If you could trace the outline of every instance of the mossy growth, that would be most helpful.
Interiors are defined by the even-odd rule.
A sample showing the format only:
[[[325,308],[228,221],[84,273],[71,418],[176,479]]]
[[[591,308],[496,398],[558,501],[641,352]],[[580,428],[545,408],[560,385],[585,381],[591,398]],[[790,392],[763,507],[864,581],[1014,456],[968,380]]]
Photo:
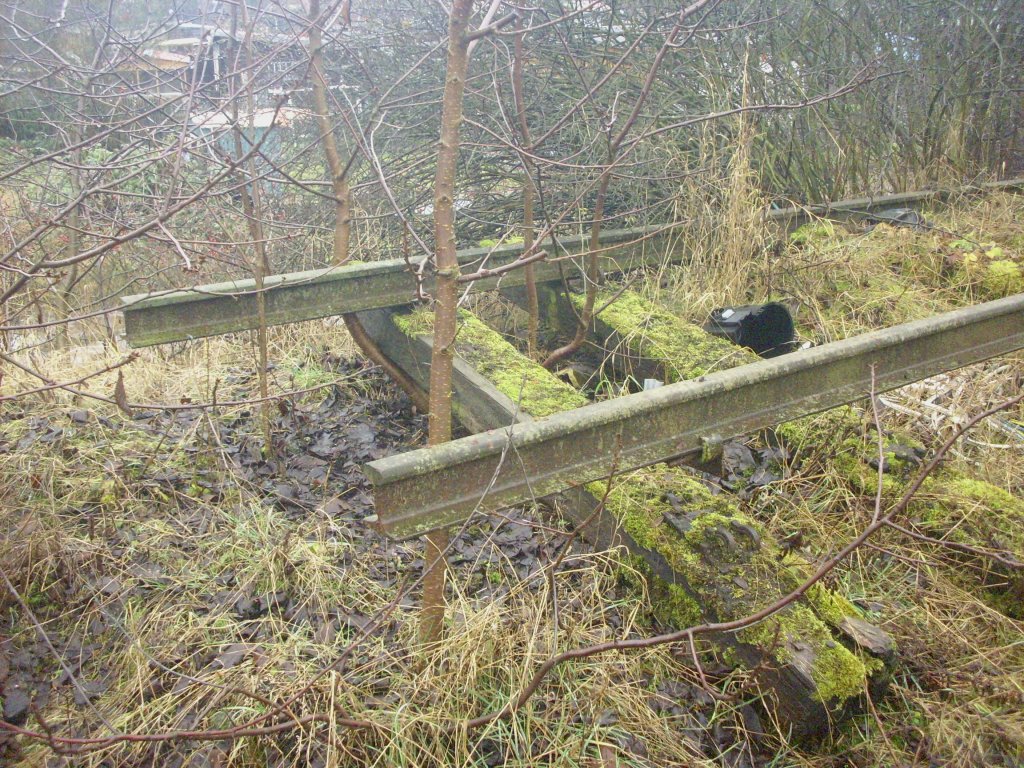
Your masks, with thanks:
[[[1020,556],[1024,551],[1024,501],[1001,488],[987,482],[952,473],[943,473],[928,479],[924,485],[918,501],[911,507],[911,513],[925,531],[936,537],[981,549],[994,549]],[[1018,571],[1009,575],[1008,589],[1024,598],[1024,579]],[[1017,605],[1016,615],[1024,613],[1024,607]]]
[[[793,245],[798,246],[805,246],[823,242],[830,240],[835,236],[836,231],[835,226],[832,222],[825,220],[821,220],[803,225],[792,232],[789,238],[789,242]]]
[[[337,378],[337,374],[325,368],[310,361],[303,364],[296,364],[289,367],[289,372],[295,387],[299,389],[305,389],[329,384]]]
[[[925,533],[937,539],[958,543],[981,550],[995,550],[1008,553],[1024,553],[1024,501],[1001,488],[952,470],[944,469],[934,473],[926,479],[909,505],[904,517]],[[879,488],[878,449],[873,436],[854,437],[837,435],[832,441],[827,462],[832,474],[843,479],[853,491],[868,497],[875,497]],[[888,434],[882,452],[884,470],[881,475],[883,507],[901,497],[918,470],[924,453],[923,447],[910,437],[900,434]],[[983,573],[991,586],[1024,599],[1024,580],[1018,572],[1012,572],[985,558],[965,553],[955,555],[972,561],[976,568],[963,570],[965,574]],[[1007,612],[1012,616],[1021,615],[1020,601],[1015,609]],[[987,595],[998,601],[998,594]],[[914,457],[908,454],[908,447],[915,453]]]
[[[523,412],[535,417],[542,417],[586,405],[588,401],[585,396],[521,353],[499,333],[489,327],[469,312],[459,311],[455,352],[495,386],[501,392],[517,403]],[[429,334],[432,330],[433,314],[426,310],[419,310],[406,315],[394,315],[394,323],[407,335]]]
[[[794,656],[810,650],[813,654],[810,672],[816,689],[813,697],[822,702],[843,702],[863,692],[869,670],[861,659],[832,637],[813,610],[803,604],[796,604],[777,614],[774,618],[739,631],[738,636],[745,642],[762,647],[771,647],[775,644],[775,659],[781,663],[790,663]]]
[[[863,421],[859,412],[851,406],[842,406],[816,414],[804,417],[778,425],[773,432],[775,439],[795,455],[799,455],[821,451],[824,447],[830,453],[848,439],[863,432]]]
[[[1024,292],[1024,269],[1014,249],[1005,249],[992,242],[978,244],[973,241],[954,241],[951,245],[965,252],[959,257],[960,274],[968,284],[973,284],[984,298],[993,299]]]
[[[965,278],[951,280],[944,234],[881,224],[865,234],[852,238],[843,227],[830,228],[814,225],[797,231],[789,256],[814,272],[790,283],[785,277],[777,290],[787,290],[801,297],[815,311],[806,315],[808,327],[803,330],[820,339],[832,340],[925,317],[954,308],[961,302]]]
[[[669,584],[658,577],[650,577],[652,597],[666,599],[667,606],[654,605],[661,618],[678,626],[693,625],[696,611],[705,620],[728,620],[746,616],[786,595],[798,583],[795,574],[781,561],[779,549],[765,537],[759,525],[741,513],[735,503],[723,495],[713,495],[699,480],[679,469],[661,466],[641,470],[617,481],[608,494],[607,509],[638,545],[659,554],[679,576],[679,583]],[[740,641],[771,652],[779,663],[804,665],[810,659],[810,672],[817,688],[816,697],[824,702],[843,701],[862,692],[868,670],[858,657],[835,640],[829,627],[813,606],[823,605],[829,616],[853,608],[839,598],[830,600],[821,586],[812,600],[801,601],[738,634]],[[605,489],[596,487],[591,490],[599,495]]]
[[[656,576],[648,563],[639,555],[626,555],[626,566],[619,570],[621,581],[634,590],[648,592],[653,614],[658,620],[669,626],[680,628],[696,625],[702,622],[704,614],[700,605],[688,589],[680,584],[672,583]]]
[[[774,438],[796,456],[813,455],[828,462],[833,475],[841,477],[857,492],[875,495],[878,485],[878,447],[876,434],[856,408],[849,406],[837,408],[780,425],[774,431]],[[892,493],[900,488],[900,481],[915,470],[926,453],[925,447],[917,438],[902,432],[886,432],[883,444],[883,491]]]
[[[867,459],[870,456],[877,459],[877,445],[858,438],[848,438],[841,443],[839,449],[831,456],[831,464],[836,474],[844,480],[854,490],[863,495],[875,496],[878,491],[879,472],[877,466],[872,466]],[[898,496],[902,490],[910,465],[898,460],[893,450],[883,453],[886,470],[881,475],[883,495],[887,497]]]
[[[996,547],[1009,552],[1024,552],[1024,501],[990,483],[972,478],[955,471],[941,470],[926,479],[909,508],[909,515],[936,535],[973,546],[984,548]],[[834,457],[833,466],[855,491],[867,495],[875,495],[878,489],[878,469],[869,462],[878,458],[875,442],[848,439],[841,445],[845,448]],[[893,450],[895,443],[904,444],[901,436],[887,437],[884,454],[883,493],[890,500],[902,494],[920,464]]]
[[[499,245],[520,245],[524,243],[524,238],[521,236],[514,236],[501,240],[489,238],[480,240],[478,243],[478,247],[493,248]]]
[[[805,594],[806,601],[812,605],[817,615],[831,626],[837,626],[847,617],[860,618],[861,614],[853,604],[843,596],[824,586],[821,582],[817,582],[809,588]],[[813,568],[807,561],[800,557],[789,553],[783,558],[783,562],[788,571],[793,588],[802,583],[813,574]]]
[[[827,457],[832,475],[839,477],[851,488],[860,494],[874,496],[878,491],[880,461],[883,469],[881,475],[883,496],[897,496],[902,492],[906,481],[919,467],[926,454],[925,446],[913,436],[899,431],[885,433],[880,454],[876,432],[862,423],[860,433],[854,433],[852,421],[847,423],[845,428],[835,422],[836,429],[831,435],[821,434],[821,441],[816,448]]]
[[[758,360],[754,353],[708,333],[698,326],[684,321],[665,309],[630,291],[619,292],[610,290],[599,293],[596,306],[604,308],[598,318],[619,336],[630,355],[660,363],[667,382],[695,379],[713,371],[726,369]],[[583,305],[586,297],[573,293],[572,300],[579,310]]]
[[[1024,292],[1024,273],[1019,263],[1005,259],[989,262],[981,280],[981,287],[986,297],[997,298]]]

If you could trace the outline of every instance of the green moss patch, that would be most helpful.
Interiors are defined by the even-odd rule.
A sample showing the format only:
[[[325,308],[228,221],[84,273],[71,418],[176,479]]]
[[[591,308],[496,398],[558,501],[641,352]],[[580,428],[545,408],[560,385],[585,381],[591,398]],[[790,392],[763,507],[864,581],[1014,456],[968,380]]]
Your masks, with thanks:
[[[467,311],[459,311],[455,353],[464,359],[499,390],[513,401],[519,403],[521,410],[535,417],[542,417],[588,404],[586,397],[539,365],[523,355],[499,333],[489,327]],[[407,336],[432,333],[433,314],[425,309],[407,315],[395,316],[395,323]]]
[[[926,479],[908,508],[905,518],[917,529],[935,539],[966,545],[975,549],[1018,554],[1024,552],[1024,501],[1003,489],[952,470],[939,470]],[[878,449],[873,434],[854,435],[852,420],[844,431],[838,429],[831,434],[818,428],[829,423],[838,424],[831,418],[816,425],[785,426],[779,429],[788,440],[813,437],[805,447],[813,448],[825,456],[831,474],[842,478],[852,490],[867,497],[875,497],[879,488]],[[924,452],[923,447],[909,436],[891,433],[884,441],[881,480],[883,506],[900,498],[919,469]],[[1012,616],[1024,616],[1024,576],[988,559],[961,552],[950,553],[971,563],[972,568],[960,569],[960,574],[975,580],[978,573],[990,588],[987,597],[994,598],[997,607]]]
[[[982,289],[987,296],[995,298],[1024,292],[1024,275],[1020,263],[1005,259],[1001,259],[989,262],[981,281]]]
[[[779,599],[798,584],[802,575],[781,563],[779,549],[765,537],[760,526],[742,513],[729,498],[711,493],[702,483],[682,470],[657,465],[618,480],[608,495],[607,507],[637,544],[660,555],[686,583],[670,584],[652,575],[650,569],[638,562],[648,575],[654,598],[665,598],[657,603],[662,619],[678,627],[694,624],[696,611],[705,620],[728,620],[745,616]],[[841,702],[861,693],[868,671],[863,660],[836,641],[822,616],[815,612],[818,604],[826,608],[829,616],[837,619],[853,606],[819,588],[813,600],[802,601],[737,634],[741,642],[770,652],[779,663],[808,666],[817,688],[816,698],[824,702]],[[593,492],[600,496],[604,488],[594,487]],[[652,495],[652,488],[662,492],[660,497]]]
[[[1024,276],[1019,249],[1009,245],[1004,248],[991,241],[980,243],[973,239],[965,239],[954,240],[950,245],[949,260],[958,266],[957,275],[963,283],[974,286],[983,299],[993,299],[1024,292]]]
[[[682,470],[659,465],[616,479],[605,506],[636,543],[662,560],[679,576],[672,582],[655,575],[648,562],[636,554],[630,556],[631,569],[623,569],[624,578],[635,579],[631,574],[643,573],[658,617],[676,627],[690,626],[703,620],[728,620],[745,616],[779,599],[799,584],[802,576],[782,562],[779,548],[765,538],[763,528],[741,512],[730,496],[712,494],[699,480]],[[820,587],[810,597],[737,634],[739,642],[737,658],[762,658],[766,652],[777,662],[804,670],[815,681],[817,699],[830,705],[860,695],[869,671],[862,660],[835,639],[827,622],[836,622],[849,604]],[[582,404],[586,401],[576,391],[518,353],[512,345],[469,313],[460,313],[456,352],[512,399],[521,400],[524,411],[540,417]],[[753,355],[684,323],[630,293],[609,309],[613,327],[656,332],[632,334],[632,353],[681,363],[687,377],[700,375],[730,359],[736,361]],[[430,333],[432,316],[424,311],[396,320],[404,333]],[[605,494],[602,482],[588,488],[598,499]]]
[[[919,499],[912,507],[911,514],[916,524],[931,536],[984,550],[991,549],[1020,557],[1024,550],[1024,501],[1001,488],[986,482],[955,474],[943,473],[926,481]],[[1024,619],[1024,575],[1019,571],[1008,572],[998,565],[966,555],[980,569],[986,581],[1012,599],[998,602],[1000,608],[1012,616]]]
[[[775,437],[792,452],[796,454],[804,454],[822,449],[827,446],[836,446],[846,439],[862,432],[862,420],[860,414],[851,406],[842,406],[827,411],[798,419],[778,425],[774,431]]]
[[[597,298],[597,307],[611,303],[600,312],[599,320],[610,328],[621,340],[630,355],[657,363],[662,367],[667,382],[694,379],[714,371],[726,369],[758,360],[755,354],[732,343],[709,334],[700,327],[682,320],[667,310],[630,291],[604,291]],[[578,309],[583,307],[584,297],[575,293],[571,299]]]

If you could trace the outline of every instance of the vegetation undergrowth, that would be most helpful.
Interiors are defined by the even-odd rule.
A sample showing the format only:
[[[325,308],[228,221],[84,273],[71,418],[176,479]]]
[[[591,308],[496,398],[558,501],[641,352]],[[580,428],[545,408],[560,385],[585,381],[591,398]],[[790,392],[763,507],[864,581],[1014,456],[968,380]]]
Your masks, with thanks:
[[[950,459],[924,487],[901,524],[932,541],[917,540],[890,530],[857,555],[831,582],[895,639],[899,657],[889,692],[864,719],[851,721],[832,748],[859,765],[916,764],[947,761],[967,765],[1019,765],[1024,756],[1021,704],[1024,699],[1024,626],[1020,621],[1020,572],[976,552],[992,552],[1019,563],[1024,559],[1020,535],[1024,469],[1024,434],[1020,410],[991,418],[955,447]],[[772,293],[798,309],[798,326],[805,339],[827,341],[1005,295],[1021,288],[994,280],[986,262],[1021,264],[1020,220],[1024,202],[1018,195],[993,195],[925,213],[931,228],[918,231],[881,225],[865,233],[822,222],[798,232],[773,277]],[[881,441],[869,405],[840,409],[784,426],[778,433],[792,450],[788,477],[757,492],[752,501],[757,516],[780,537],[792,542],[811,560],[824,557],[871,521],[882,460],[882,509],[895,502],[928,453],[970,415],[1013,395],[1021,386],[1019,354],[935,377],[878,397]],[[817,758],[793,755],[793,764],[817,764]],[[974,553],[943,546],[943,541],[974,547]]]
[[[3,650],[11,669],[3,706],[14,710],[25,693],[55,732],[97,735],[116,730],[206,729],[245,722],[294,695],[293,716],[324,715],[300,729],[227,741],[122,744],[74,761],[82,765],[579,765],[837,765],[1019,765],[1024,756],[1024,627],[997,583],[1000,569],[963,553],[888,530],[831,576],[828,585],[894,638],[898,651],[890,689],[823,743],[792,744],[757,710],[749,673],[705,657],[704,673],[726,698],[705,693],[687,650],[666,646],[575,661],[560,667],[516,716],[467,732],[446,732],[446,724],[503,707],[553,651],[656,632],[656,599],[641,592],[617,553],[591,553],[577,542],[553,575],[542,566],[557,554],[565,533],[534,509],[514,510],[476,525],[454,548],[448,642],[428,654],[415,650],[414,602],[406,597],[344,663],[315,679],[421,569],[415,545],[386,540],[364,521],[373,505],[358,466],[367,459],[420,444],[423,421],[383,377],[346,360],[352,347],[338,325],[319,322],[272,332],[275,387],[287,390],[334,382],[325,388],[282,400],[275,418],[280,444],[265,455],[252,406],[221,406],[205,412],[135,408],[132,415],[55,390],[2,406],[0,484],[4,538],[0,564],[82,689],[43,645],[32,619],[8,592],[4,598]],[[1022,201],[997,195],[928,214],[929,221],[954,234],[878,227],[867,234],[832,226],[798,239],[769,269],[753,271],[749,296],[716,292],[712,279],[656,279],[633,287],[699,324],[701,308],[743,299],[781,298],[795,307],[802,337],[821,342],[990,297],[959,239],[978,241],[978,264],[996,247],[1001,260],[1020,262]],[[876,439],[870,409],[861,405],[802,421],[787,431],[791,447],[778,477],[735,503],[802,562],[820,562],[873,518]],[[904,522],[923,535],[941,535],[928,516],[940,508],[958,517],[948,534],[1020,557],[1018,530],[1007,528],[1024,492],[1019,410],[989,420],[954,453]],[[1011,356],[882,395],[878,405],[891,471],[883,478],[883,506],[893,502],[917,451],[931,449],[964,418],[1019,388],[1020,359]],[[146,352],[124,370],[128,398],[142,404],[244,400],[255,392],[251,345],[241,336]],[[108,347],[76,362],[73,349],[34,356],[34,362],[65,378],[122,356]],[[42,765],[51,751],[28,742],[5,745],[8,764]],[[341,710],[381,728],[354,732],[337,721]],[[114,392],[113,371],[96,380],[94,390]],[[39,727],[28,707],[25,727]]]

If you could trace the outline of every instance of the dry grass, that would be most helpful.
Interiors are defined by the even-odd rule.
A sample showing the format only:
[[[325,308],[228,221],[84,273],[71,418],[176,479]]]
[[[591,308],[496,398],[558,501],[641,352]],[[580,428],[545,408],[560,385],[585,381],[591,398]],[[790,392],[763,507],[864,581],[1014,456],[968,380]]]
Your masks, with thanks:
[[[233,476],[230,458],[210,442],[211,420],[228,421],[245,408],[228,408],[197,420],[171,440],[126,421],[112,405],[91,403],[59,391],[31,401],[31,418],[59,424],[64,431],[53,441],[34,440],[0,457],[4,536],[0,564],[59,646],[92,646],[79,674],[84,683],[104,682],[92,706],[77,706],[70,686],[55,689],[44,712],[59,732],[148,732],[229,727],[267,711],[266,700],[286,700],[331,664],[365,623],[380,613],[418,572],[416,543],[391,545],[333,518],[324,507],[300,518],[261,503],[259,491],[236,473],[234,488],[211,501],[200,480],[211,473]],[[646,603],[620,591],[616,553],[572,554],[552,581],[539,572],[523,579],[507,561],[493,531],[478,556],[457,575],[481,569],[500,594],[476,597],[456,580],[446,646],[428,657],[415,649],[414,603],[406,599],[382,631],[360,645],[344,671],[319,678],[291,709],[296,714],[345,712],[381,725],[380,733],[350,732],[328,721],[278,736],[212,744],[121,745],[78,759],[80,765],[172,764],[179,757],[238,765],[304,765],[311,754],[326,764],[424,765],[428,764],[593,765],[603,749],[623,754],[622,765],[638,759],[628,751],[629,734],[641,734],[647,754],[659,763],[700,765],[706,762],[695,740],[680,737],[677,717],[661,715],[648,705],[660,679],[692,679],[692,673],[667,650],[580,663],[556,675],[514,719],[467,733],[447,733],[448,724],[504,706],[550,652],[635,633]],[[173,354],[148,351],[125,372],[131,399],[207,399],[221,377],[220,399],[252,391],[250,350],[219,338]],[[316,364],[325,328],[274,334],[277,387],[285,389],[331,375]],[[116,350],[98,350],[92,360],[60,350],[44,360],[47,375],[74,378],[116,358]],[[239,615],[238,596],[287,596],[288,608],[247,619]],[[30,620],[9,604],[11,651],[35,646],[36,634]],[[197,473],[192,486],[171,492],[151,479],[160,474],[187,475]],[[2,437],[15,443],[28,435],[29,419],[4,421]],[[42,765],[49,747],[27,744],[18,764]],[[345,381],[348,397],[373,397],[372,382]],[[100,392],[113,390],[112,374],[90,382]],[[560,623],[553,622],[551,586],[557,590]],[[88,417],[78,424],[68,415],[88,409]],[[54,660],[39,660],[58,677]]]
[[[750,694],[740,673],[715,678],[736,699],[719,703],[698,692],[693,669],[666,646],[635,654],[599,656],[560,667],[517,716],[468,732],[446,730],[447,724],[503,706],[551,652],[653,630],[648,599],[622,586],[617,554],[574,551],[550,580],[542,569],[523,574],[493,527],[477,531],[477,553],[455,571],[448,641],[430,655],[416,649],[413,602],[403,600],[380,632],[361,644],[346,666],[312,681],[418,572],[417,545],[387,543],[330,513],[326,503],[299,516],[264,502],[259,489],[236,472],[222,446],[208,439],[211,419],[228,420],[246,409],[227,409],[167,438],[125,420],[112,405],[88,403],[61,391],[25,400],[28,417],[0,422],[4,438],[15,443],[27,434],[29,416],[61,425],[64,433],[50,442],[36,439],[0,457],[1,565],[50,636],[80,664],[74,671],[85,682],[104,682],[89,706],[75,705],[71,686],[56,686],[42,711],[59,732],[103,733],[106,727],[128,731],[223,727],[246,721],[300,690],[293,714],[321,713],[326,719],[283,735],[222,742],[119,746],[73,761],[77,765],[280,765],[786,765],[1020,765],[1024,751],[1024,627],[982,599],[980,579],[943,549],[888,534],[856,556],[832,583],[896,638],[900,651],[890,693],[823,743],[793,746],[777,735],[750,735]],[[709,249],[699,269],[662,275],[641,288],[698,320],[708,308],[741,299],[786,298],[798,304],[802,335],[824,341],[975,301],[978,286],[943,267],[952,235],[879,228],[870,233],[822,232],[772,263],[759,256],[744,287],[720,287]],[[791,476],[753,497],[750,507],[779,538],[800,532],[804,554],[814,559],[833,551],[871,519],[872,504],[840,475],[825,444],[811,448]],[[168,350],[147,350],[125,372],[129,398],[141,402],[207,401],[227,399],[252,392],[253,346],[241,335]],[[883,425],[932,446],[960,420],[1020,387],[1021,361],[1011,358],[927,381],[886,396]],[[346,355],[352,344],[334,323],[311,323],[271,332],[274,386],[280,391],[325,382],[335,375],[320,364],[323,346]],[[1014,427],[995,419],[959,447],[952,468],[1022,494],[1024,451]],[[998,196],[964,202],[931,218],[946,230],[997,243],[1021,257],[1020,199]],[[99,348],[90,360],[70,349],[22,358],[56,379],[71,379],[121,358],[123,351]],[[9,649],[36,647],[37,629],[11,598],[4,598]],[[350,398],[380,395],[379,382],[349,378],[340,385]],[[236,596],[282,601],[251,619],[239,613]],[[336,721],[340,711],[382,726],[376,733],[347,731]],[[193,476],[197,483],[171,492],[153,480],[160,472]],[[44,765],[49,748],[26,744],[17,764]],[[213,499],[199,480],[213,476],[234,480]],[[8,369],[5,383],[12,389],[36,386],[29,376]],[[116,376],[107,373],[89,385],[109,396]],[[37,661],[52,680],[62,671],[44,654]],[[85,422],[69,421],[69,412],[88,409]],[[321,395],[309,395],[300,406],[314,408]]]
[[[954,553],[891,533],[861,552],[837,578],[839,590],[872,610],[868,617],[893,635],[901,651],[891,690],[870,715],[846,728],[829,754],[844,754],[855,765],[1019,765],[1024,758],[1024,625],[996,609],[986,595],[983,575]],[[799,299],[801,310],[798,321],[803,336],[820,341],[839,338],[961,306],[984,298],[969,275],[949,266],[950,242],[967,238],[1003,248],[1008,258],[1020,261],[1022,198],[1000,194],[929,214],[929,220],[944,231],[917,232],[886,227],[852,235],[828,224],[813,232],[809,241],[791,248],[782,261],[782,298]],[[758,512],[779,537],[801,532],[805,551],[822,558],[865,526],[873,515],[873,498],[851,489],[830,458],[835,446],[826,442],[810,448],[797,474],[763,494],[758,504]],[[972,415],[1019,392],[1022,370],[1021,357],[1017,355],[931,378],[881,397],[882,428],[934,447]],[[984,480],[1020,496],[1024,487],[1024,433],[1018,427],[1024,411],[991,418],[957,447],[945,472]],[[792,764],[828,765],[827,756],[804,754]],[[866,428],[872,416],[864,414]]]
[[[82,680],[104,679],[109,687],[94,703],[115,732],[142,732],[229,727],[264,713],[268,704],[234,689],[280,701],[296,693],[334,660],[363,623],[383,610],[394,597],[395,579],[380,578],[382,568],[401,583],[409,578],[413,552],[402,546],[388,554],[354,545],[323,512],[299,522],[245,499],[195,505],[188,516],[122,489],[98,515],[95,535],[74,521],[55,495],[51,511],[34,504],[32,540],[37,543],[32,568],[15,571],[11,550],[0,553],[4,568],[55,637],[88,637],[99,645],[81,672]],[[229,765],[303,764],[310,753],[326,764],[427,765],[478,765],[500,754],[500,765],[590,765],[603,743],[617,752],[625,734],[641,734],[650,756],[662,764],[704,764],[699,748],[648,706],[651,675],[688,678],[692,674],[665,649],[578,664],[556,676],[516,718],[468,733],[446,734],[446,725],[502,706],[527,680],[538,662],[555,650],[600,642],[634,631],[642,603],[619,594],[617,557],[606,553],[571,557],[556,579],[562,627],[554,626],[547,579],[517,580],[512,570],[498,569],[509,590],[498,599],[476,598],[456,588],[447,642],[428,658],[414,651],[415,625],[410,604],[404,604],[383,633],[362,644],[344,672],[321,677],[292,707],[294,714],[345,712],[381,725],[381,733],[350,732],[330,722],[268,738],[240,739],[229,745],[187,742],[155,749],[147,745],[118,746],[80,759],[79,765],[136,765],[183,756],[202,761],[220,749]],[[73,705],[71,689],[56,691],[47,711],[51,723],[65,729],[104,733],[96,712]],[[292,595],[294,602],[285,614],[273,610],[251,621],[238,616],[234,595]],[[51,472],[66,482],[88,484],[80,466],[54,461]],[[21,764],[40,765],[50,750],[39,744],[25,749]],[[14,626],[13,647],[31,643],[33,630],[24,619]],[[24,471],[26,455],[15,465],[9,456],[2,469],[6,478]],[[106,628],[98,637],[92,628],[98,621]]]

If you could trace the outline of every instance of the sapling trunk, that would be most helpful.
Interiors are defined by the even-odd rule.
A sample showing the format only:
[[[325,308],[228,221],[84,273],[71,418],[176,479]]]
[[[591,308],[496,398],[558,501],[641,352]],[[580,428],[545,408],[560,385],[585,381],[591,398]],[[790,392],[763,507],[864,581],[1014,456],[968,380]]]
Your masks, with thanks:
[[[350,261],[351,221],[351,193],[329,115],[330,111],[323,67],[322,35],[319,0],[311,0],[309,10],[310,29],[309,34],[310,79],[317,125],[321,138],[321,143],[331,178],[332,190],[335,200],[335,220],[331,264],[342,265]],[[428,403],[424,394],[410,377],[399,367],[386,357],[366,331],[355,313],[347,313],[342,316],[347,329],[356,345],[366,357],[384,369],[389,375],[407,394],[421,412],[428,411]]]
[[[428,444],[437,445],[451,440],[452,422],[452,375],[460,267],[457,260],[454,224],[454,197],[460,126],[463,118],[463,98],[469,58],[469,43],[466,34],[474,0],[454,0],[449,17],[449,34],[446,78],[443,96],[440,135],[434,189],[434,217],[437,279],[435,293],[434,339],[430,375]],[[426,643],[439,641],[442,633],[445,603],[444,592],[446,569],[444,554],[448,545],[448,531],[441,530],[428,534],[425,554],[420,639]]]
[[[273,433],[271,421],[271,404],[269,400],[268,361],[268,337],[264,288],[266,277],[271,271],[262,224],[263,207],[257,184],[257,171],[254,157],[250,156],[246,164],[248,183],[243,183],[240,191],[242,205],[254,251],[251,264],[256,289],[258,366],[258,381],[261,400],[261,420],[266,456],[273,455]],[[232,123],[234,127],[234,146],[236,157],[240,158],[244,155],[241,130],[239,126],[237,93],[233,93],[232,104]],[[246,104],[249,115],[249,127],[254,140],[255,132],[252,119],[255,113],[255,102],[251,77],[247,81],[245,93]],[[245,57],[247,70],[251,70],[253,63],[251,35],[246,35]],[[237,33],[239,6],[235,6],[232,13],[232,39],[238,40]],[[246,6],[241,4],[242,24],[248,27],[249,23]]]
[[[523,248],[523,257],[531,255],[534,244],[535,233],[534,216],[534,181],[533,177],[534,165],[527,153],[532,149],[532,144],[526,114],[523,80],[524,35],[521,16],[516,18],[512,84],[521,142],[523,148],[522,159],[524,170],[523,195],[523,222],[522,226]],[[537,341],[539,321],[539,303],[534,266],[531,262],[524,267],[525,290],[527,301],[528,323],[528,353],[532,360],[537,355]]]
[[[585,258],[585,302],[578,319],[575,335],[569,343],[553,351],[543,362],[544,367],[550,369],[560,361],[576,352],[582,345],[593,320],[595,306],[600,280],[599,260],[597,254],[600,244],[600,235],[606,197],[611,177],[611,163],[600,180],[591,225],[588,252]]]

